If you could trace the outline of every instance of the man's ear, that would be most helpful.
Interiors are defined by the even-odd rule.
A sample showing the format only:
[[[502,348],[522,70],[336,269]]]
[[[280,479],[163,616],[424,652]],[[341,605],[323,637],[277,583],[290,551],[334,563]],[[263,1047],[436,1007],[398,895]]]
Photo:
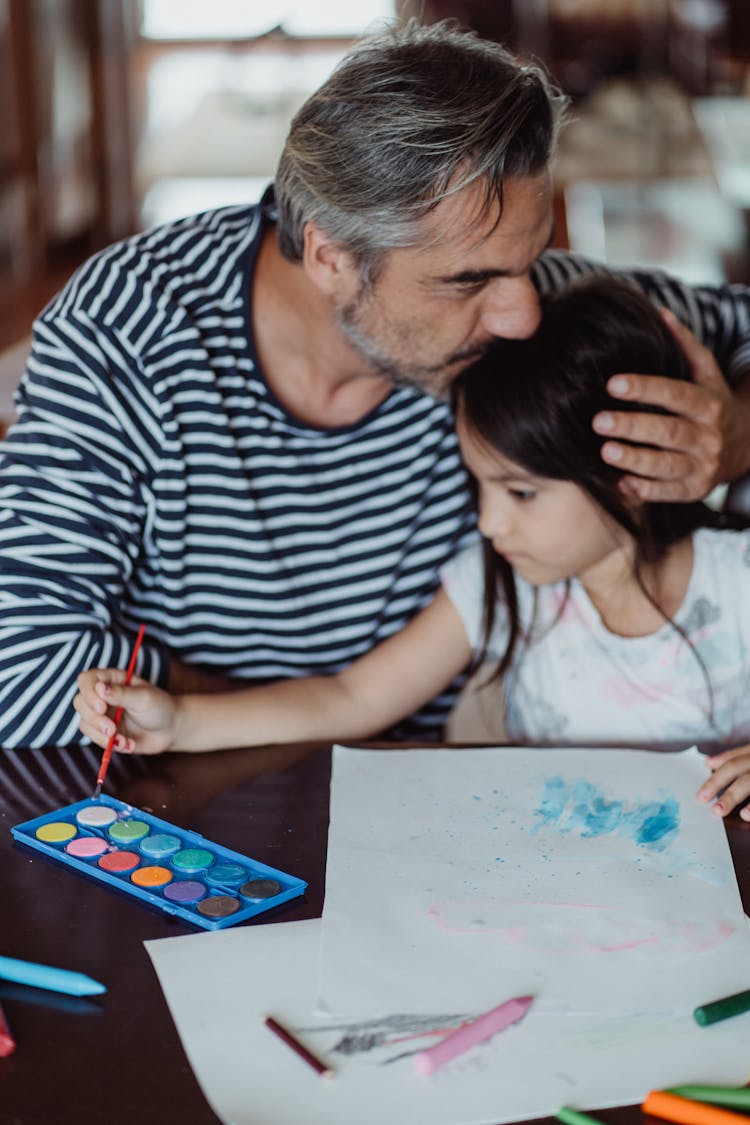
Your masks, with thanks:
[[[310,279],[325,295],[334,296],[349,291],[357,276],[351,253],[338,244],[332,241],[329,235],[314,221],[308,221],[304,229],[303,266]]]

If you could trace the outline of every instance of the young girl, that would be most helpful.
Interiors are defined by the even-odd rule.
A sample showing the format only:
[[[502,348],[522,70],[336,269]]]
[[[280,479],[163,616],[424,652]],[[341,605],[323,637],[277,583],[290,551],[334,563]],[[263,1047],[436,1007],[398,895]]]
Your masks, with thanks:
[[[750,598],[744,596],[750,577],[750,531],[729,529],[729,521],[703,505],[655,504],[630,498],[619,486],[619,472],[602,461],[590,418],[599,410],[617,408],[606,392],[606,379],[620,371],[666,371],[688,380],[689,370],[673,336],[647,298],[621,281],[596,277],[548,299],[537,335],[526,341],[500,341],[454,384],[457,430],[464,459],[477,485],[482,540],[444,568],[441,588],[431,604],[403,630],[336,675],[291,680],[219,695],[171,695],[136,678],[124,688],[124,672],[107,668],[82,673],[75,703],[82,732],[102,746],[114,730],[113,708],[124,707],[115,749],[149,754],[171,749],[196,751],[302,740],[354,740],[376,735],[436,695],[465,667],[493,658],[503,679],[509,739],[515,744],[679,748],[698,742],[712,772],[697,795],[722,816],[750,796],[750,745],[750,692]]]

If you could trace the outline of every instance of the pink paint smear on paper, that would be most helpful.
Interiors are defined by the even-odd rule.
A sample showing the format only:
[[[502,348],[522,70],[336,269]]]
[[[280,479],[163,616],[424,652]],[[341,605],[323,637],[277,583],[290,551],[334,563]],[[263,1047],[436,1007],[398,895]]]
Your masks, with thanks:
[[[501,936],[510,943],[531,949],[575,953],[587,952],[605,954],[644,949],[666,951],[676,954],[697,953],[716,948],[736,931],[728,922],[653,919],[633,917],[632,912],[622,912],[599,904],[562,902],[484,903],[460,901],[432,903],[426,915],[434,925],[448,933]],[[496,917],[500,910],[511,917],[516,914],[533,916],[502,924],[490,924],[483,915]],[[470,912],[474,921],[460,922],[458,916]],[[599,912],[586,919],[580,915],[586,911]],[[456,921],[449,920],[449,915],[455,915]]]

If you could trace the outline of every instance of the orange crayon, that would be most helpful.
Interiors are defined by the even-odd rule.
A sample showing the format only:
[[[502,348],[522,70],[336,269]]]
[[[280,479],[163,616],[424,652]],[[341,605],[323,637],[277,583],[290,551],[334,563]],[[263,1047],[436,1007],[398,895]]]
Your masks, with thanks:
[[[642,1105],[643,1112],[665,1119],[678,1125],[747,1125],[749,1119],[741,1114],[689,1099],[664,1091],[650,1091]]]

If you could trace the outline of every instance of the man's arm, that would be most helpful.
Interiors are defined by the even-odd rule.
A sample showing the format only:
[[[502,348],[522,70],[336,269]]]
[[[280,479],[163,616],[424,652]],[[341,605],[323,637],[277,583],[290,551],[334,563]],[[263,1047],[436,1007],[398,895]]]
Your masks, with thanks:
[[[740,285],[692,287],[659,271],[612,269],[572,254],[552,251],[542,256],[533,273],[540,293],[552,291],[591,271],[622,273],[636,282],[662,310],[690,361],[695,381],[692,385],[663,378],[657,372],[625,373],[609,382],[612,396],[664,407],[674,413],[673,417],[633,412],[608,412],[595,418],[595,430],[609,439],[603,446],[602,455],[626,473],[625,485],[643,500],[690,500],[702,499],[717,483],[735,479],[750,470],[750,288]]]
[[[151,463],[158,457],[158,429],[144,426],[134,403],[143,396],[130,381],[137,378],[113,336],[88,324],[81,315],[67,319],[51,310],[37,323],[29,366],[18,399],[19,417],[0,449],[0,746],[29,747],[68,743],[80,740],[71,706],[78,672],[87,667],[104,663],[126,666],[137,626],[134,608],[123,618],[119,608],[133,602],[127,590],[144,547],[144,530],[148,517],[148,484]],[[147,634],[136,671],[157,682],[165,680],[164,654]]]

